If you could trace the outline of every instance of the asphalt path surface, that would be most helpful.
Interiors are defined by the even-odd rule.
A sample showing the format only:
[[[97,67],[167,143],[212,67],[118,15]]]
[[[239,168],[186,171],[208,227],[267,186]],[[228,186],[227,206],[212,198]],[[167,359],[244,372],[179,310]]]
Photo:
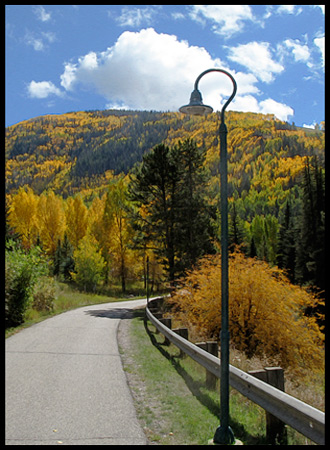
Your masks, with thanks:
[[[132,398],[123,369],[117,343],[117,331],[120,319],[130,310],[146,304],[146,300],[133,300],[124,302],[93,305],[66,312],[25,329],[6,339],[6,445],[145,445],[147,441],[136,416]]]

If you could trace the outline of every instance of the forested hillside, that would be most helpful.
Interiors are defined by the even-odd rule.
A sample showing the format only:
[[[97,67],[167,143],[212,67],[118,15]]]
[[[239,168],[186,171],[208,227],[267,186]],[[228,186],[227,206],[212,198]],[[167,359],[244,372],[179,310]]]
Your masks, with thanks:
[[[6,142],[7,176],[6,191],[12,193],[22,186],[29,185],[37,195],[50,188],[64,198],[84,190],[91,191],[107,186],[112,171],[116,174],[123,172],[127,173],[137,161],[141,161],[144,153],[162,142],[170,146],[180,140],[191,138],[207,149],[206,164],[213,176],[217,174],[219,160],[218,137],[218,119],[215,113],[205,118],[185,116],[179,113],[139,112],[131,111],[108,110],[71,113],[38,117],[6,128]],[[228,112],[227,117],[229,153],[229,196],[246,199],[244,206],[248,217],[256,213],[266,213],[271,211],[264,207],[265,199],[270,208],[274,207],[276,198],[279,205],[296,183],[297,177],[302,170],[305,156],[316,154],[323,165],[324,159],[324,133],[320,131],[305,131],[276,120],[270,115]]]
[[[162,143],[171,147],[188,138],[193,140],[204,153],[203,165],[209,176],[206,195],[211,204],[219,210],[219,140],[218,136],[219,118],[215,113],[205,117],[188,116],[178,113],[168,113],[137,111],[106,110],[81,112],[44,116],[19,123],[6,129],[6,190],[9,202],[20,188],[29,186],[36,196],[50,190],[65,200],[79,193],[87,206],[106,192],[110,183],[121,173],[127,174],[142,157],[157,145]],[[274,116],[250,113],[228,112],[226,118],[228,129],[228,160],[230,215],[230,243],[242,245],[243,250],[251,256],[255,256],[288,269],[293,281],[315,280],[315,276],[310,277],[308,270],[296,262],[303,253],[297,242],[303,233],[305,242],[304,248],[310,244],[310,235],[322,247],[324,203],[324,165],[325,149],[323,129],[305,130],[277,120]],[[309,253],[320,254],[318,250],[310,248]],[[307,231],[300,231],[303,222]],[[282,248],[283,241],[288,241],[286,247]],[[316,281],[323,290],[323,282]]]

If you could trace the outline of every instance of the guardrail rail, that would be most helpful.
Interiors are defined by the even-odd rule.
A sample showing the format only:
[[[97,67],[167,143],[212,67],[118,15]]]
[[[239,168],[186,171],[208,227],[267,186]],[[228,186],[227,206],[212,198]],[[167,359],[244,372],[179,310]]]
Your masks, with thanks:
[[[230,366],[229,382],[231,386],[243,395],[285,423],[316,443],[325,445],[325,414],[321,411],[256,378],[249,374],[231,365]],[[146,314],[148,318],[159,331],[171,342],[181,350],[217,377],[220,378],[220,359],[204,350],[180,336],[163,324],[152,314],[147,305],[146,310]]]

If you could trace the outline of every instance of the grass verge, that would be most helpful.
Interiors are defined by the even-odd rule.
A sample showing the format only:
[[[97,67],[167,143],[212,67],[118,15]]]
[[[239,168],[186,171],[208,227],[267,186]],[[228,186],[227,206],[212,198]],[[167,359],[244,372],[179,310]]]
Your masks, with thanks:
[[[178,349],[173,345],[167,346],[163,344],[165,338],[160,334],[156,334],[154,326],[148,321],[144,322],[144,310],[137,310],[132,320],[122,321],[120,326],[119,343],[125,371],[133,394],[138,417],[150,442],[154,444],[165,445],[206,445],[209,439],[213,438],[214,433],[219,423],[219,380],[215,391],[205,387],[205,370],[189,357],[180,358]],[[233,389],[230,389],[230,423],[236,438],[242,441],[246,445],[265,445],[267,442],[265,433],[266,425],[264,410],[250,401]],[[300,434],[288,427],[288,441],[289,445],[312,443]],[[121,327],[127,327],[126,333],[121,331]],[[127,338],[122,338],[125,333]]]

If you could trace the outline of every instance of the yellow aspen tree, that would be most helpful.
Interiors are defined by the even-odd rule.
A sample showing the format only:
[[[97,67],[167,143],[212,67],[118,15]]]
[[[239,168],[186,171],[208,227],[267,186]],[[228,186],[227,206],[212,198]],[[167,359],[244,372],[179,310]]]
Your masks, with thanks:
[[[65,227],[65,214],[63,204],[63,200],[59,197],[55,195],[53,191],[51,191],[46,194],[42,194],[39,199],[38,206],[38,214],[37,212],[39,234],[43,247],[48,254],[53,255],[57,247],[58,239],[62,240],[64,235]]]
[[[133,231],[130,226],[127,218],[125,209],[128,201],[126,197],[127,183],[123,177],[121,177],[116,181],[112,182],[109,186],[107,194],[104,212],[104,225],[111,232],[108,234],[109,242],[109,252],[111,256],[112,268],[113,275],[118,277],[121,279],[122,291],[126,292],[126,283],[134,261],[132,250],[129,250],[128,245],[131,241],[133,236]]]
[[[74,198],[69,197],[67,201],[66,208],[66,231],[68,238],[75,250],[78,247],[80,240],[86,235],[88,222],[88,210],[80,196],[77,196]]]
[[[34,193],[30,187],[25,188],[20,188],[16,195],[13,195],[9,211],[9,216],[8,220],[10,224],[20,236],[22,244],[25,248],[30,249],[32,245],[34,245],[36,241],[38,232],[37,227],[37,212],[38,198]]]
[[[104,235],[103,225],[102,224],[104,211],[104,207],[106,198],[106,193],[101,197],[103,198],[95,197],[93,200],[88,210],[88,223],[87,234],[91,234],[97,241],[100,247],[102,248],[102,238]]]

